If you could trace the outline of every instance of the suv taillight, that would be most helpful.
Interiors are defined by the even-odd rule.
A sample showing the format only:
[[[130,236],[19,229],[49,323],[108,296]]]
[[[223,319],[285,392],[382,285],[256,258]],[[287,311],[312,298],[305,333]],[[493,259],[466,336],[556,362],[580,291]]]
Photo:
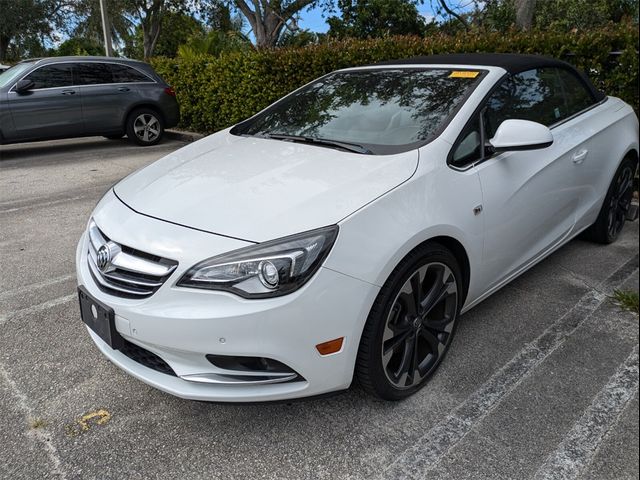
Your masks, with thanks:
[[[176,94],[175,90],[171,87],[166,87],[164,90],[165,93],[171,96],[176,96]]]

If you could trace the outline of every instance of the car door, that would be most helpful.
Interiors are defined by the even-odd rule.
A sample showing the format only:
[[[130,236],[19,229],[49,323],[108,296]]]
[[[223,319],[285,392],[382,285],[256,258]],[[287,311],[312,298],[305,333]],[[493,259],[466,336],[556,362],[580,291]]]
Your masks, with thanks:
[[[481,115],[481,136],[484,140],[492,138],[501,122],[507,119],[521,119],[535,121],[548,126],[559,125],[552,130],[554,141],[551,146],[543,149],[514,151],[493,154],[489,148],[483,149],[481,161],[474,164],[481,182],[483,194],[482,212],[485,228],[482,269],[484,278],[488,280],[487,291],[497,286],[566,238],[574,228],[579,196],[572,157],[580,143],[573,130],[559,123],[568,116],[559,76],[556,69],[545,68],[531,70],[507,77],[488,99]]]
[[[88,133],[97,134],[103,134],[123,131],[125,116],[130,107],[137,99],[137,90],[133,82],[122,82],[123,75],[118,73],[118,69],[114,68],[114,64],[99,62],[80,62],[75,65],[75,74],[81,90],[85,127]]]
[[[9,91],[7,99],[13,122],[15,137],[11,140],[29,140],[79,136],[84,134],[82,115],[81,92],[73,84],[71,63],[47,64],[37,68],[29,73],[23,78],[34,82],[34,86],[26,92],[17,93],[14,86]]]

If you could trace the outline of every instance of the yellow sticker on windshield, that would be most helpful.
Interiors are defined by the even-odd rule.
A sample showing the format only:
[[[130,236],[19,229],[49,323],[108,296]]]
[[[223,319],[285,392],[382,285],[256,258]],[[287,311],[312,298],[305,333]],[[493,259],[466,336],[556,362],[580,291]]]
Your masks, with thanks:
[[[481,72],[475,71],[454,71],[448,76],[451,78],[476,78],[480,73]]]

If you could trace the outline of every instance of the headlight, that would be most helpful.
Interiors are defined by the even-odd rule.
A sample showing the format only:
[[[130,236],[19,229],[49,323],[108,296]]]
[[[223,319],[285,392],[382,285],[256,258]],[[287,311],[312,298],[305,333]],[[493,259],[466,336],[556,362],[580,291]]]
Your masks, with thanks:
[[[280,296],[295,291],[308,281],[318,269],[328,254],[335,241],[338,231],[338,226],[331,226],[275,240],[244,248],[219,256],[211,258],[199,263],[186,272],[176,286],[227,291],[235,293],[246,298],[260,298]]]

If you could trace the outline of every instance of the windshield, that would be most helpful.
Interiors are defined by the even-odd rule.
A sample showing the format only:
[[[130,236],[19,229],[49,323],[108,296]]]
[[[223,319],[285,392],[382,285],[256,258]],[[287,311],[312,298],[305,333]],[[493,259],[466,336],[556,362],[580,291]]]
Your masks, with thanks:
[[[235,134],[261,136],[291,136],[337,141],[366,146],[375,153],[385,153],[391,149],[380,148],[404,146],[430,140],[471,91],[480,82],[481,72],[477,70],[467,70],[461,71],[443,68],[428,69],[398,69],[364,70],[333,73],[316,81],[282,100],[257,116],[239,125],[231,132]]]
[[[33,63],[20,63],[11,67],[7,70],[0,74],[0,88],[7,86],[18,79],[21,75],[25,71],[32,67]]]

